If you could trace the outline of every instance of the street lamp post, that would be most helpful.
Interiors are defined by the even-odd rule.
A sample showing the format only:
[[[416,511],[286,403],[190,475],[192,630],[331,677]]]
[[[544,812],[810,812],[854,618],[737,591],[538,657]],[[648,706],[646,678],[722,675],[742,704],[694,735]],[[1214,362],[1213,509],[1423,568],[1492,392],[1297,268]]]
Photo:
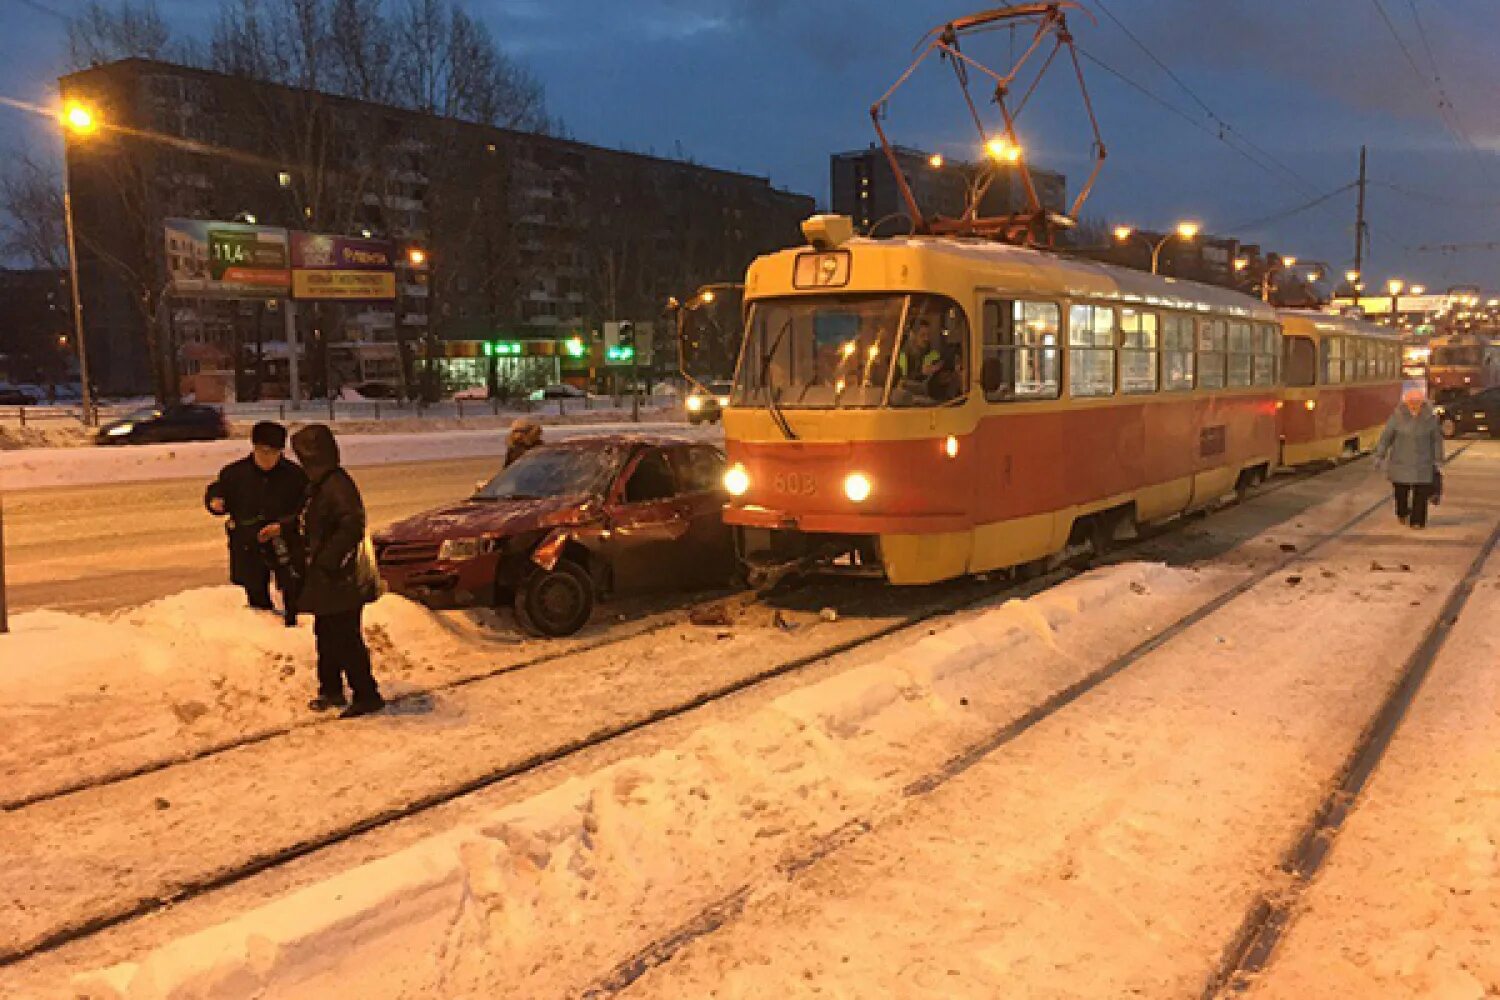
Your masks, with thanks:
[[[72,201],[71,176],[71,162],[65,143],[64,156],[64,189],[63,193],[66,237],[69,258],[71,299],[75,338],[79,365],[81,414],[85,426],[94,426],[96,422],[96,407],[89,376],[79,281],[78,259]],[[96,132],[99,126],[95,114],[80,102],[68,102],[60,118],[64,127],[76,136],[85,137]]]
[[[1403,279],[1394,278],[1387,281],[1387,290],[1391,299],[1391,309],[1390,324],[1393,328],[1398,326],[1399,295],[1405,286]]]
[[[1138,232],[1132,227],[1123,225],[1115,227],[1113,231],[1114,238],[1121,243],[1125,243],[1133,236],[1138,236],[1151,251],[1151,274],[1159,274],[1160,253],[1167,243],[1176,238],[1189,241],[1195,238],[1200,232],[1199,224],[1192,222],[1180,222],[1174,231],[1165,235],[1159,240],[1154,242]]]

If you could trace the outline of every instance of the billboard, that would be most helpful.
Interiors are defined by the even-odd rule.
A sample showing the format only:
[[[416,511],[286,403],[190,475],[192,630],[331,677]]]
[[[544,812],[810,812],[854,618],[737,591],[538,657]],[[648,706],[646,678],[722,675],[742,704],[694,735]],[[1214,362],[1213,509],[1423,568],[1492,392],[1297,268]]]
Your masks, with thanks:
[[[288,232],[284,229],[220,221],[170,218],[165,221],[166,262],[173,293],[178,295],[256,298],[284,297],[292,289]]]
[[[396,297],[395,276],[395,246],[387,241],[298,232],[291,234],[291,276],[293,297],[300,300],[391,300]]]

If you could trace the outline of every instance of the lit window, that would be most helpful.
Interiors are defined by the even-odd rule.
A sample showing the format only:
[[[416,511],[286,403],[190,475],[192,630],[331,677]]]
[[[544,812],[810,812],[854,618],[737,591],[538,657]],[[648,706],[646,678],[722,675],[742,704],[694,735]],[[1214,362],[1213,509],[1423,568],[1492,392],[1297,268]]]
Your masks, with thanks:
[[[290,188],[292,183],[292,175],[286,171],[282,171],[278,173],[278,180],[280,188]]]

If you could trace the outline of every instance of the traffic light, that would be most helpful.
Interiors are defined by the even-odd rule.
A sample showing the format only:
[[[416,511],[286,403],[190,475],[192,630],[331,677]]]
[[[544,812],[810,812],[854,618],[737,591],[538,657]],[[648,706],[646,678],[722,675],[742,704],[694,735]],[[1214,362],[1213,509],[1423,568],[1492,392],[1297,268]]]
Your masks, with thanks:
[[[621,344],[607,347],[605,354],[607,363],[620,363],[633,361],[635,350],[633,345]]]
[[[618,325],[617,344],[621,347],[633,348],[635,343],[635,331],[632,323],[628,321],[623,321]]]

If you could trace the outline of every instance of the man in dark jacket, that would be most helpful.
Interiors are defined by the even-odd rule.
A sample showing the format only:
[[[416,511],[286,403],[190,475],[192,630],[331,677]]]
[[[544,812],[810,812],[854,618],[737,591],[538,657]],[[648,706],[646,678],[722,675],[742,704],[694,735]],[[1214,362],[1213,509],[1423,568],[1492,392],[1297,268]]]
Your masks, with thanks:
[[[267,421],[256,424],[252,431],[252,454],[224,467],[205,493],[205,507],[216,516],[227,516],[225,527],[229,545],[231,581],[244,588],[250,607],[273,611],[269,585],[273,574],[281,594],[286,625],[295,626],[298,579],[295,551],[299,537],[295,522],[303,504],[308,481],[302,470],[283,456],[287,435],[284,426]],[[284,526],[278,541],[260,541],[262,528],[275,522]]]
[[[314,615],[317,644],[319,693],[308,705],[316,712],[347,705],[341,715],[347,719],[379,711],[385,704],[372,674],[370,655],[361,632],[362,607],[379,597],[380,583],[372,549],[366,530],[366,517],[359,489],[350,475],[340,465],[339,448],[329,427],[317,423],[300,429],[292,437],[293,448],[307,474],[310,483],[301,521],[305,538],[306,564],[299,606]],[[346,677],[353,699],[346,703],[344,691]]]

